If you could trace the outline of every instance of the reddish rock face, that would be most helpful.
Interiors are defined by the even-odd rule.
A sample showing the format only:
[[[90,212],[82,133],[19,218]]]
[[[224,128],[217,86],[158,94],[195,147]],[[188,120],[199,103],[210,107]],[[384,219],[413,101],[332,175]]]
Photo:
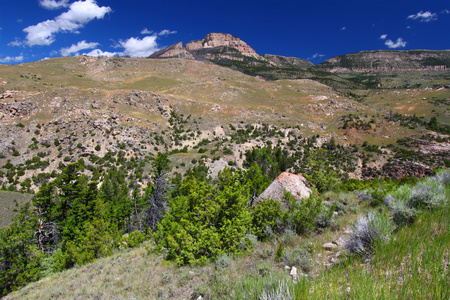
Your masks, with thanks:
[[[197,41],[192,41],[188,43],[185,45],[185,49],[188,51],[193,51],[204,48],[203,47],[202,42],[201,40],[195,40]]]
[[[252,55],[257,54],[250,46],[239,38],[233,36],[229,34],[219,33],[210,33],[202,40],[203,48],[211,48],[223,46],[235,48],[243,54],[250,54]]]
[[[151,55],[150,58],[179,58],[194,59],[193,55],[182,46],[182,42],[178,43],[170,46],[162,50],[156,52]]]
[[[214,48],[219,47],[229,47],[237,49],[242,55],[257,57],[259,56],[249,45],[237,37],[232,36],[231,34],[219,33],[210,33],[202,40],[198,40],[192,41],[188,43],[183,47],[181,42],[168,47],[155,53],[150,56],[150,58],[184,58],[193,59],[192,51]]]
[[[260,196],[255,201],[254,205],[256,205],[261,201],[265,199],[273,199],[277,201],[281,202],[283,197],[284,191],[287,191],[293,195],[295,199],[301,199],[309,197],[311,195],[311,191],[306,185],[306,179],[300,174],[295,174],[284,172],[278,176]],[[285,207],[284,203],[281,203],[283,207]]]

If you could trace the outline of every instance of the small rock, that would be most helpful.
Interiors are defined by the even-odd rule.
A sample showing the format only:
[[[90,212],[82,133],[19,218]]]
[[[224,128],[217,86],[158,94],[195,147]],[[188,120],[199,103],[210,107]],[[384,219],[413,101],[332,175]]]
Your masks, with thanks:
[[[298,276],[297,272],[297,268],[294,266],[293,266],[290,273],[290,276],[294,276],[292,277],[297,278]]]
[[[332,251],[337,248],[337,245],[333,243],[327,243],[322,246],[325,250]]]

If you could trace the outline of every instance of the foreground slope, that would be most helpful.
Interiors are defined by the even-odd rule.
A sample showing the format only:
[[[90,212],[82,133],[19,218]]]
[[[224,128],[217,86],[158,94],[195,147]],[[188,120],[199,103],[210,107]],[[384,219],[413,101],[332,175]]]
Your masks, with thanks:
[[[8,295],[5,299],[118,299],[128,298],[141,299],[197,299],[200,295],[204,299],[254,299],[269,298],[296,299],[310,298],[315,299],[333,298],[378,299],[446,299],[450,296],[448,247],[450,222],[448,218],[449,173],[445,172],[416,186],[405,186],[389,190],[388,194],[399,201],[402,193],[416,201],[427,201],[435,196],[442,199],[431,207],[423,209],[416,219],[407,226],[399,227],[393,232],[388,209],[382,205],[375,209],[365,200],[358,199],[357,192],[351,193],[327,194],[341,200],[342,209],[334,221],[334,229],[317,235],[299,237],[290,232],[266,242],[257,244],[248,254],[234,257],[224,255],[212,263],[193,266],[177,267],[172,263],[163,260],[163,254],[155,251],[152,242],[148,241],[136,248],[118,251],[110,257],[97,260],[96,262],[54,274]],[[382,215],[387,223],[377,223],[374,232],[389,229],[388,235],[382,237],[371,245],[370,255],[355,256],[343,250],[353,231],[361,227],[348,227],[356,218],[375,214]],[[284,254],[277,259],[280,245],[284,245]],[[417,196],[418,189],[427,189]],[[298,273],[292,273],[293,267],[298,268]],[[369,246],[365,243],[362,248]]]

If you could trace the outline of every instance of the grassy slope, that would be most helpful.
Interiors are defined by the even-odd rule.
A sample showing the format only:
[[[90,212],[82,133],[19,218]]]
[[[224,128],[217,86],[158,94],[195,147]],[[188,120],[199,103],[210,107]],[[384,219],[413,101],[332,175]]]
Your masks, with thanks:
[[[426,211],[420,215],[413,225],[400,229],[388,243],[378,245],[370,261],[355,257],[345,259],[339,264],[328,268],[324,265],[330,252],[324,251],[321,246],[325,242],[338,238],[351,220],[369,208],[366,203],[361,205],[356,199],[356,193],[334,195],[348,200],[351,213],[337,219],[341,231],[327,231],[323,234],[306,237],[284,235],[270,242],[260,243],[252,253],[232,259],[222,264],[212,263],[202,266],[177,267],[172,263],[163,261],[162,255],[152,251],[153,247],[151,242],[146,242],[137,248],[116,252],[113,256],[99,260],[93,263],[55,274],[9,295],[6,299],[196,299],[200,294],[205,299],[260,299],[264,291],[269,295],[290,295],[295,299],[448,299],[450,295],[449,249],[450,241],[450,220],[448,216],[450,209],[449,205],[434,211]],[[284,269],[286,262],[276,263],[273,256],[280,242],[284,243],[286,251],[303,248],[311,248],[314,254],[314,262],[308,277],[301,277],[297,283],[288,275],[289,271]]]
[[[5,191],[0,191],[0,228],[6,228],[12,223],[11,219],[15,214],[14,210],[18,208],[27,202],[29,202],[32,196],[31,194],[27,194],[15,192]]]
[[[311,282],[307,280],[302,281],[295,287],[296,295],[300,298],[306,298],[323,299],[327,298],[374,299],[450,299],[450,273],[449,269],[450,221],[448,217],[450,210],[448,205],[434,212],[426,212],[420,216],[412,226],[401,229],[390,242],[377,248],[370,264],[357,260],[352,260],[325,273],[318,279]]]

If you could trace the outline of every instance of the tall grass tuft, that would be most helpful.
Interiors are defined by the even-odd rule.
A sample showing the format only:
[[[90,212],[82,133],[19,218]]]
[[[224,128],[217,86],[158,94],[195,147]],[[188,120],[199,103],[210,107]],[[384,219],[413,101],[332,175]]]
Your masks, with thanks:
[[[349,237],[344,246],[345,249],[352,253],[363,256],[369,257],[373,252],[377,243],[383,242],[389,239],[394,227],[387,214],[378,212],[376,213],[370,213],[364,216],[361,216],[352,227],[352,232]]]
[[[260,298],[260,300],[289,300],[294,299],[292,289],[289,285],[286,280],[281,280],[283,281],[278,281],[278,286],[274,287],[269,290],[264,290]]]

